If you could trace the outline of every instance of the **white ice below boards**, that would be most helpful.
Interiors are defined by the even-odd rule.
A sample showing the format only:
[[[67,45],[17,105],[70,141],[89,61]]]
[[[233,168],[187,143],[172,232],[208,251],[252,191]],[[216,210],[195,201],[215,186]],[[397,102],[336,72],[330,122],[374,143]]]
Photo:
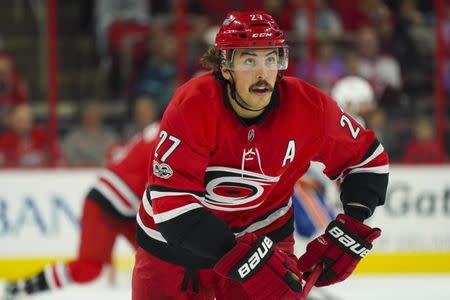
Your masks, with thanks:
[[[367,276],[357,275],[352,277],[346,281],[327,288],[313,289],[310,300],[420,300],[428,299],[433,300],[450,300],[450,274],[436,276],[432,275],[422,276],[413,275],[389,276]],[[32,297],[22,299],[25,300],[82,300],[99,299],[118,300],[131,299],[131,289],[129,283],[123,283],[113,287],[107,287],[103,284],[98,284],[94,283],[90,285],[82,287],[70,287],[64,290],[39,295]],[[0,282],[0,291],[4,288]]]

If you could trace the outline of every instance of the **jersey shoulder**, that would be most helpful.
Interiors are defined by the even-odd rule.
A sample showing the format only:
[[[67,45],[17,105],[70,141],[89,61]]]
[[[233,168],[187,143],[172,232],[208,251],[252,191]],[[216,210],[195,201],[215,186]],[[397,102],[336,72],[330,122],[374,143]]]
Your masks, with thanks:
[[[212,73],[208,73],[192,79],[177,89],[177,90],[162,118],[160,130],[164,130],[180,139],[185,143],[194,148],[200,145],[204,148],[208,149],[213,146],[215,138],[216,129],[225,109],[225,105],[223,100],[221,83],[213,77]]]
[[[223,105],[222,88],[220,81],[214,78],[214,77],[210,71],[197,77],[193,78],[178,88],[175,93],[167,109],[169,112],[173,110],[179,110],[196,115],[205,113],[212,114],[221,106]]]

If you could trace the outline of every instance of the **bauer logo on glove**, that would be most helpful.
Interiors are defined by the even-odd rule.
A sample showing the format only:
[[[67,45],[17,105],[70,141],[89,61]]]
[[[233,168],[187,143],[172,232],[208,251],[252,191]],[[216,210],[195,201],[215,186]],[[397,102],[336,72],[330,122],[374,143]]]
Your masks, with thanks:
[[[220,275],[235,280],[241,283],[243,288],[250,299],[278,300],[283,299],[297,299],[300,295],[302,288],[302,274],[298,270],[295,259],[289,257],[287,253],[283,252],[276,243],[266,236],[257,237],[254,233],[248,233],[238,239],[236,245],[228,253],[223,256],[215,266],[214,270]]]
[[[330,223],[323,234],[310,242],[307,247],[306,252],[298,259],[298,268],[307,279],[315,266],[323,264],[325,267],[314,286],[324,286],[336,283],[345,280],[353,272],[360,260],[366,256],[372,248],[372,242],[381,235],[381,230],[377,228],[372,228],[349,216],[344,214],[339,214],[334,221]]]
[[[264,237],[259,239],[259,240],[248,254],[249,257],[244,259],[245,262],[240,266],[238,266],[237,271],[241,280],[243,280],[250,275],[251,271],[256,272],[265,262],[274,250],[274,242],[267,237]],[[235,270],[231,271],[235,273]]]
[[[365,242],[360,238],[356,236],[351,236],[343,231],[339,226],[334,224],[327,229],[327,233],[339,241],[338,245],[351,255],[356,255],[363,258],[369,253],[372,246],[371,244]]]

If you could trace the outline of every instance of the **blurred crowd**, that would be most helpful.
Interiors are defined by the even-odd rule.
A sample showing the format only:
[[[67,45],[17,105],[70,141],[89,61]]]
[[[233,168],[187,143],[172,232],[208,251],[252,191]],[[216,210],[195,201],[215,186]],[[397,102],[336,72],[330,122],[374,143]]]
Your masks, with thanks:
[[[39,78],[23,78],[14,63],[21,57],[13,57],[6,47],[0,48],[0,167],[91,166],[102,165],[120,152],[120,146],[148,124],[160,118],[175,89],[183,80],[203,72],[198,61],[202,53],[214,43],[214,35],[226,12],[234,10],[252,10],[263,9],[276,18],[283,30],[287,33],[290,55],[289,67],[285,74],[299,77],[329,93],[336,80],[348,75],[361,76],[369,81],[374,90],[376,105],[363,116],[367,127],[373,129],[389,153],[392,161],[398,163],[446,163],[450,154],[450,123],[446,122],[446,144],[442,144],[436,139],[434,96],[435,13],[432,0],[258,0],[226,1],[194,0],[186,1],[187,22],[180,24],[175,16],[175,1],[137,0],[82,0],[74,13],[81,20],[74,30],[86,36],[92,45],[93,51],[85,54],[96,58],[80,57],[78,61],[91,61],[97,77],[101,77],[101,87],[73,95],[77,109],[70,121],[60,128],[57,144],[51,143],[46,118],[35,121],[33,108],[38,101],[45,103],[46,99],[31,99],[35,95],[26,84]],[[309,39],[307,7],[314,4],[315,39]],[[119,104],[117,99],[125,99],[126,106],[117,117],[109,118],[104,113]],[[450,2],[447,2],[444,41],[450,45]],[[444,84],[446,91],[450,93],[450,62],[444,66]],[[187,33],[186,44],[180,45],[177,36],[180,32]],[[179,57],[185,54],[183,70],[186,74],[179,75]],[[60,17],[59,24],[64,35],[65,19]],[[5,41],[10,37],[3,34],[0,26],[0,38]],[[450,58],[450,46],[445,53]],[[59,73],[65,74],[62,66]]]

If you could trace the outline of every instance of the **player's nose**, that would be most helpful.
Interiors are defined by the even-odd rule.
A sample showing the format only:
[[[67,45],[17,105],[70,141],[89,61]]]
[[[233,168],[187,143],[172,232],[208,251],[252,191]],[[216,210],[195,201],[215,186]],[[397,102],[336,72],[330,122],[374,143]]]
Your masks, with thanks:
[[[267,78],[268,70],[268,68],[264,65],[259,68],[258,68],[257,72],[257,76],[258,80],[265,79]]]

